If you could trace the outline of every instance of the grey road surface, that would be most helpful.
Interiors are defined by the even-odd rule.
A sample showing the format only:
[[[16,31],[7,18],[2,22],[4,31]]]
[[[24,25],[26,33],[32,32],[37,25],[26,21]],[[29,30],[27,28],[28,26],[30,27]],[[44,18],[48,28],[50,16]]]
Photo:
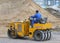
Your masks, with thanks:
[[[7,37],[3,38],[0,38],[0,43],[60,43],[60,32],[52,32],[52,36],[51,40],[43,41],[36,41],[28,39],[18,39],[20,38],[16,39],[12,39]]]

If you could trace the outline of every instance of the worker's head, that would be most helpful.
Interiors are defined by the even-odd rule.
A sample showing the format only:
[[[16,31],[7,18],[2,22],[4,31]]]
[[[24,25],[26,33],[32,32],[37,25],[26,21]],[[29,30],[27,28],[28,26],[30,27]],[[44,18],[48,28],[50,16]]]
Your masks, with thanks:
[[[36,14],[37,13],[40,11],[36,10]]]

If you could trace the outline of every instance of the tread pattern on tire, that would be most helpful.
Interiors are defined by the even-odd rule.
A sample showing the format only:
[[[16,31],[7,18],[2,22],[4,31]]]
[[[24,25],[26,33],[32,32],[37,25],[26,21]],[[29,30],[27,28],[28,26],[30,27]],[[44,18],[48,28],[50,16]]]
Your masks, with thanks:
[[[44,32],[39,30],[37,30],[36,32],[35,30],[34,36],[34,40],[40,41],[44,40]],[[38,33],[42,34],[40,35],[40,39],[38,39],[36,35]]]
[[[51,39],[51,31],[49,31],[51,30],[47,31],[47,37],[48,35],[47,40],[49,40]]]

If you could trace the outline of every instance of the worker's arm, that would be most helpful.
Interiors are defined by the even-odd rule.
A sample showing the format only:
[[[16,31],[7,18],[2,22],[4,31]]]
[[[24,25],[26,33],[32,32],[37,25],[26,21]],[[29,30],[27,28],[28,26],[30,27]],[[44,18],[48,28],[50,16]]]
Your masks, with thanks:
[[[34,18],[42,18],[42,15],[39,13],[38,13],[34,15]]]

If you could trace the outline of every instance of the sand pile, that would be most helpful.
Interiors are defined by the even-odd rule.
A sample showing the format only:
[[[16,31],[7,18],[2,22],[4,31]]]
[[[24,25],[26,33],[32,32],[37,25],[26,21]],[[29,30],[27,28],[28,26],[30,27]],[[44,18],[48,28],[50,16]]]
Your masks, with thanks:
[[[13,21],[20,21],[25,19],[28,19],[30,15],[31,16],[31,15],[34,15],[35,12],[35,10],[39,10],[42,15],[42,16],[47,17],[49,22],[52,22],[56,26],[55,24],[57,24],[58,25],[59,23],[58,22],[60,22],[59,20],[59,18],[57,18],[55,16],[52,15],[50,13],[40,7],[39,5],[36,4],[35,2],[33,2],[33,0],[0,0],[0,25],[1,27],[4,27],[7,23],[9,23],[9,22],[13,22]],[[5,32],[4,32],[4,35],[7,29],[7,28],[4,28],[4,29],[0,28],[0,31],[2,30],[2,31],[4,30]],[[0,33],[3,34],[3,32]],[[58,24],[57,23],[58,23]]]

